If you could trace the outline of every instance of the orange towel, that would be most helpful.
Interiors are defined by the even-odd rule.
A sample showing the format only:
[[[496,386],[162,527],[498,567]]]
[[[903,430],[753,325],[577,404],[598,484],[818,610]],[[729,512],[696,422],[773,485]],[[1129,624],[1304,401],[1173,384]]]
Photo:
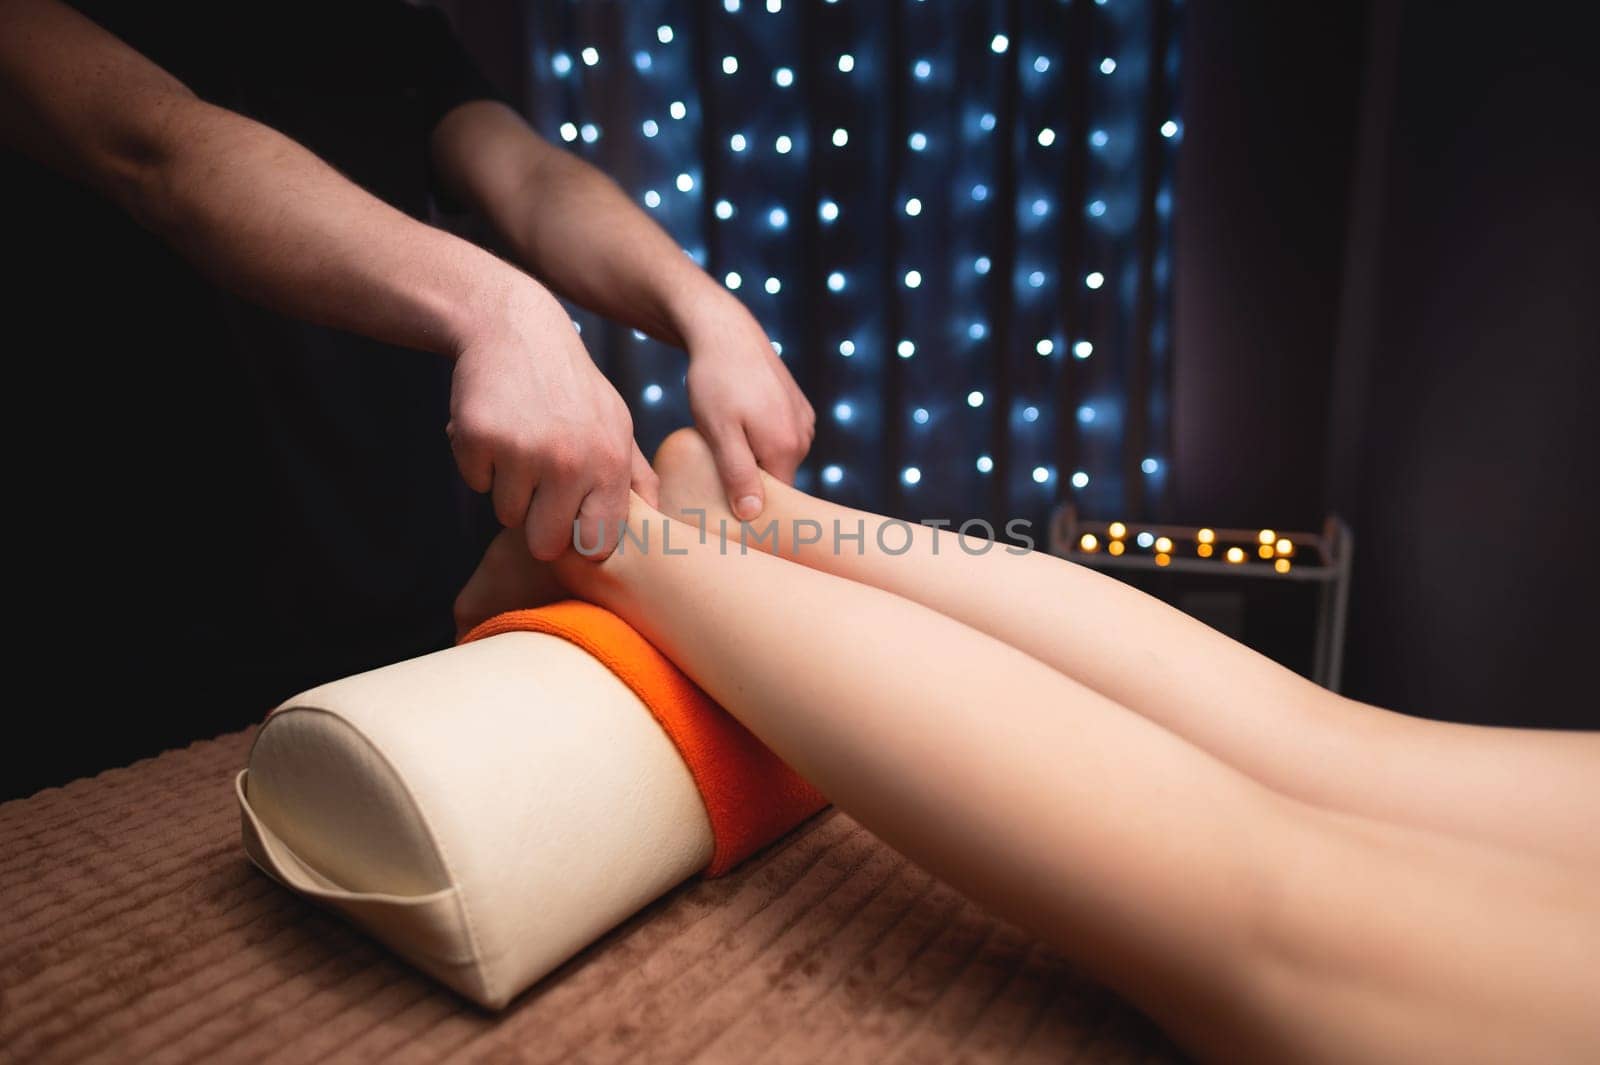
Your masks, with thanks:
[[[481,623],[461,639],[463,643],[508,632],[527,631],[551,634],[583,648],[613,672],[643,701],[682,755],[707,809],[715,845],[705,875],[718,877],[825,806],[828,801],[697,686],[665,656],[615,614],[583,601],[569,600],[543,607],[507,612]]]

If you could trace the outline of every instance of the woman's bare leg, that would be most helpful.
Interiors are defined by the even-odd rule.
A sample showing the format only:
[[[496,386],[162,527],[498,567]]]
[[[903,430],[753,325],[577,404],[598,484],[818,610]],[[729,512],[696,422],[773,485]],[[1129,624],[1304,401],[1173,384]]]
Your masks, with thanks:
[[[632,530],[646,529],[647,551],[630,541],[602,565],[569,556],[557,568],[567,586],[624,617],[770,746],[873,832],[955,886],[1043,936],[1150,1012],[1188,1046],[1212,1058],[1235,1060],[1579,1060],[1600,1053],[1590,982],[1600,943],[1600,910],[1578,879],[1536,859],[1316,809],[1263,787],[1176,736],[992,637],[899,596],[757,553],[741,557],[634,500]]]
[[[1396,714],[1334,695],[1165,604],[1107,576],[1043,553],[1016,555],[995,544],[983,555],[970,554],[956,535],[920,526],[888,529],[882,544],[875,534],[886,519],[819,500],[768,477],[765,510],[756,530],[776,521],[778,538],[758,545],[818,570],[883,589],[932,608],[1011,645],[1159,724],[1277,791],[1318,805],[1600,865],[1600,734],[1562,733],[1443,724]],[[663,510],[675,517],[688,510],[715,530],[723,519],[736,541],[739,525],[728,510],[705,443],[690,429],[669,436],[656,455]],[[864,539],[836,541],[835,529],[852,535],[864,527]]]

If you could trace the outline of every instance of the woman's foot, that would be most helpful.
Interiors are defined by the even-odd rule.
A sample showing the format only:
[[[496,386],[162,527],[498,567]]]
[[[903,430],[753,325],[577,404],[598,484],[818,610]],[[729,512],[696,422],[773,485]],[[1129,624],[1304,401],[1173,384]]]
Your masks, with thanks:
[[[485,620],[504,612],[540,606],[570,597],[550,565],[532,557],[525,540],[523,530],[507,528],[495,537],[455,602],[454,613],[458,639]]]
[[[728,530],[737,530],[739,522],[728,504],[710,447],[698,431],[692,428],[682,428],[668,435],[656,451],[652,465],[659,478],[659,510],[671,518],[699,528],[719,529],[724,521]]]

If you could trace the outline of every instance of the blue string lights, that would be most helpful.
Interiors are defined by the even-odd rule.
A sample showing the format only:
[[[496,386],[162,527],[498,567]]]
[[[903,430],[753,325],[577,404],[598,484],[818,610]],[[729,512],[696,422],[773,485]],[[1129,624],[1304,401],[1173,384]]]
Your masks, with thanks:
[[[1176,105],[1179,0],[1022,0],[1007,5],[840,0],[576,0],[551,7],[534,29],[532,112],[537,127],[606,170],[703,265],[751,308],[817,408],[820,430],[801,483],[833,499],[902,515],[1045,519],[1056,502],[1072,499],[1082,511],[1159,518],[1168,480],[1172,175],[1183,126]],[[576,311],[587,344],[630,402],[644,449],[689,419],[681,352]]]

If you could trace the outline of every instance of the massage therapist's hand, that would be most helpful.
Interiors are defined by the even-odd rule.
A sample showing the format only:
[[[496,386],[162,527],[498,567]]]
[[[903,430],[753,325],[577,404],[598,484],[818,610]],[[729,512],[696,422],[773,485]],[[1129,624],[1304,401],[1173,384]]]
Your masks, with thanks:
[[[530,282],[500,301],[495,311],[480,317],[464,336],[454,367],[448,436],[462,476],[475,491],[492,493],[495,515],[508,527],[522,527],[530,552],[540,560],[555,560],[573,543],[575,519],[584,553],[597,560],[611,554],[627,513],[630,484],[648,499],[655,496],[655,476],[634,443],[631,417],[622,398],[594,365],[565,310],[547,290]]]
[[[686,385],[694,423],[711,447],[731,510],[743,521],[757,517],[765,505],[759,468],[788,483],[814,441],[815,413],[758,323],[743,305],[719,288],[693,316],[689,316],[682,330],[690,359]]]

